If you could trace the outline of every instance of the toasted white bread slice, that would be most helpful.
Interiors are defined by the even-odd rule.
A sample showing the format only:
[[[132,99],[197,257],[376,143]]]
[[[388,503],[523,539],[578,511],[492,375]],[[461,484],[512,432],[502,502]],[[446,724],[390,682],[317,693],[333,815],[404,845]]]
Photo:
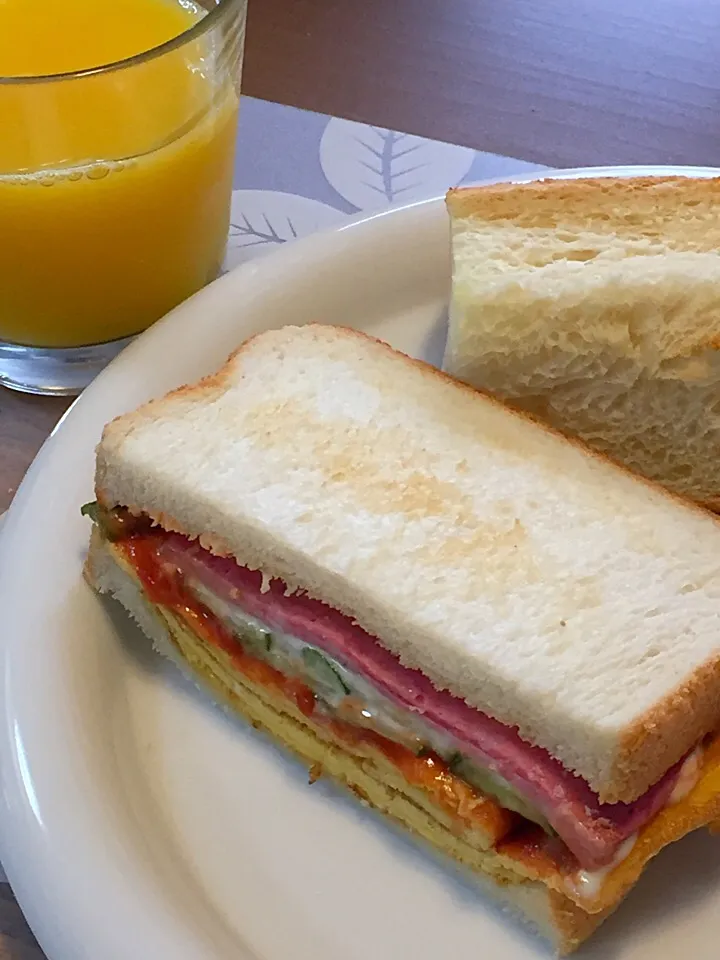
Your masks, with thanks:
[[[451,190],[446,200],[452,222],[453,288],[445,369],[469,383],[492,391],[675,491],[720,510],[720,285],[720,179],[670,177],[543,181]]]
[[[421,669],[435,683],[512,726],[584,777],[605,801],[633,800],[654,782],[706,733],[720,726],[720,524],[717,518],[436,371],[356,332],[321,325],[272,331],[247,342],[218,373],[110,423],[97,452],[97,498],[107,507],[121,504],[240,562],[305,591],[350,616],[409,665]]]
[[[219,704],[271,736],[311,768],[311,781],[319,775],[331,778],[417,838],[467,868],[482,891],[548,941],[561,956],[574,951],[618,905],[623,895],[601,910],[589,914],[560,891],[515,872],[470,830],[462,830],[439,806],[408,785],[376,751],[359,756],[348,750],[347,745],[333,739],[326,729],[300,712],[292,702],[240,675],[222,655],[200,642],[169,609],[155,607],[143,593],[142,587],[118,550],[94,532],[85,568],[86,579],[98,591],[116,598],[129,612],[160,653],[177,663],[181,670],[213,696]]]

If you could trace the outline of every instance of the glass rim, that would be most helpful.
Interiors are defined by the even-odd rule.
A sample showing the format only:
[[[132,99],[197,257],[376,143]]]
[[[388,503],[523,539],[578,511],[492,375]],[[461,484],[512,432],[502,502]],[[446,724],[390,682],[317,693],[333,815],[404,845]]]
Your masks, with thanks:
[[[0,76],[0,86],[12,86],[33,85],[88,78],[94,76],[118,71],[156,59],[172,51],[201,36],[223,18],[228,8],[245,6],[248,0],[217,0],[216,6],[193,25],[176,36],[154,47],[120,60],[84,69],[42,75],[20,76]]]

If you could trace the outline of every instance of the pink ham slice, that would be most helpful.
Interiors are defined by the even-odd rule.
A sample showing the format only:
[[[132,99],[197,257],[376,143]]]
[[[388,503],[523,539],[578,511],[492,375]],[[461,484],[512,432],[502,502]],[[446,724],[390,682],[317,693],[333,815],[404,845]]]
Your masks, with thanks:
[[[496,720],[444,690],[438,690],[424,674],[402,665],[398,658],[341,612],[304,595],[285,596],[285,585],[274,580],[266,592],[261,592],[262,574],[239,566],[231,559],[217,557],[180,535],[168,534],[157,540],[160,559],[178,569],[182,575],[194,578],[216,594],[262,622],[317,646],[372,682],[377,689],[401,705],[417,713],[457,740],[459,750],[506,780],[544,815],[584,869],[595,869],[610,862],[623,841],[648,822],[667,802],[678,775],[682,760],[642,797],[632,803],[602,804],[591,787],[543,749],[523,741],[516,730]]]

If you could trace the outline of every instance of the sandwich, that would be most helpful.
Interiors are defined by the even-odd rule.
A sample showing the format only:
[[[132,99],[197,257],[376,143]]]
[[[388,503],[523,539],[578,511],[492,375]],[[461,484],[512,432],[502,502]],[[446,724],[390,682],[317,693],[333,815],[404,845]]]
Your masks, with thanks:
[[[91,585],[121,602],[154,644],[225,706],[268,734],[308,766],[311,780],[327,775],[428,845],[466,867],[484,890],[533,925],[561,954],[574,950],[619,905],[658,850],[720,815],[720,519],[521,414],[374,339],[346,329],[314,325],[266,332],[245,343],[217,373],[110,422],[97,449],[96,501],[84,508],[94,521],[85,571]]]
[[[659,483],[714,510],[720,510],[720,475],[717,470],[720,444],[720,178],[642,177],[540,181],[451,190],[446,199],[452,226],[453,281],[449,335],[444,369],[470,384],[488,390]]]

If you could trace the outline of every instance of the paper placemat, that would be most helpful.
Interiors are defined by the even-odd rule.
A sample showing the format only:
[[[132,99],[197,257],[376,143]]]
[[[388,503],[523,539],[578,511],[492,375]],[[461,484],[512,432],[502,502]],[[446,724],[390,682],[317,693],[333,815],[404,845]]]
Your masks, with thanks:
[[[228,269],[286,242],[338,224],[361,213],[373,213],[393,205],[413,202],[443,194],[448,188],[463,183],[549,169],[536,164],[346,120],[325,116],[251,98],[243,98],[240,114],[229,243],[226,265]]]

